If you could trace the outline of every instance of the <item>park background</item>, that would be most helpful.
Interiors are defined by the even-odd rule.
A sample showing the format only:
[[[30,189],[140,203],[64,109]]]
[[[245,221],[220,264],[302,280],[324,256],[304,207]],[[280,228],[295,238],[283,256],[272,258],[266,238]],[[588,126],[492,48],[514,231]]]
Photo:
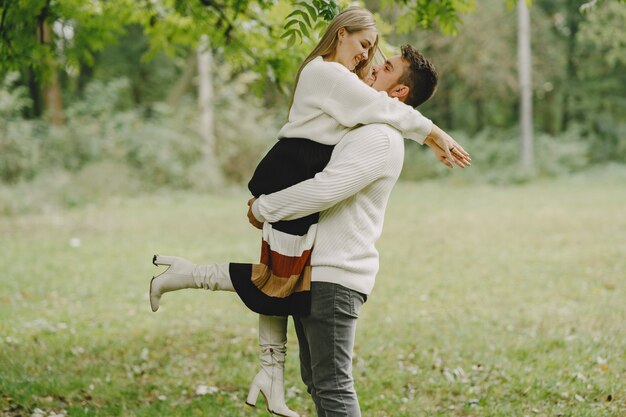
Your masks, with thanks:
[[[0,3],[0,414],[45,416],[266,415],[262,407],[247,409],[241,407],[257,365],[256,319],[233,295],[192,291],[166,296],[158,314],[150,313],[147,295],[149,279],[159,270],[150,263],[153,253],[184,255],[197,262],[256,261],[260,238],[246,222],[246,181],[285,120],[295,72],[328,20],[348,2],[244,1],[29,0]],[[360,315],[354,370],[364,416],[626,416],[626,136],[626,3],[618,0],[536,0],[529,4],[503,0],[362,1],[377,15],[386,53],[391,56],[403,42],[413,44],[435,63],[441,79],[436,96],[419,108],[472,153],[473,167],[450,170],[439,164],[428,150],[407,141],[404,171],[390,201],[380,244],[381,266],[375,290]],[[299,377],[295,335],[290,327],[286,402],[306,416],[315,413]]]

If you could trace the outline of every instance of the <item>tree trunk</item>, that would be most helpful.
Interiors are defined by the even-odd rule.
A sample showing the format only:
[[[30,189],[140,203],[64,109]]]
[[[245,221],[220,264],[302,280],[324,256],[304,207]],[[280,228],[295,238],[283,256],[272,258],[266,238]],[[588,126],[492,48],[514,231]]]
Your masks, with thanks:
[[[47,62],[49,69],[49,78],[45,81],[44,90],[44,106],[51,124],[56,125],[62,125],[65,123],[63,110],[62,95],[56,67],[50,58]],[[52,35],[50,28],[46,21],[43,21],[41,26],[43,43],[53,48]]]
[[[521,151],[521,161],[523,168],[530,169],[533,165],[533,135],[532,102],[531,67],[531,55],[530,22],[529,11],[525,0],[518,0],[518,64],[519,68],[520,102]]]
[[[204,161],[209,176],[208,181],[211,186],[215,186],[221,183],[221,174],[216,156],[215,137],[215,131],[213,113],[213,103],[214,99],[211,73],[212,71],[212,53],[208,36],[203,34],[198,50],[198,76],[199,92],[198,96],[199,112],[199,123],[200,135],[203,141]]]

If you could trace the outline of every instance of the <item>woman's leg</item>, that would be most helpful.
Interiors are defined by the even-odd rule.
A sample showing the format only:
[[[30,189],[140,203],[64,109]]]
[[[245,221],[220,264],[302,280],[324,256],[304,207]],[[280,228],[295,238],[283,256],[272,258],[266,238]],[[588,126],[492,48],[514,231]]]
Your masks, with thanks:
[[[287,331],[287,317],[259,315],[259,336],[261,368],[253,380],[246,403],[254,407],[260,391],[263,395],[267,403],[267,408],[271,413],[287,417],[298,417],[298,414],[288,408],[284,398],[284,365],[286,353]]]
[[[261,349],[261,369],[257,374],[254,379],[246,402],[254,407],[258,393],[262,392],[266,400],[269,411],[280,416],[289,417],[299,417],[299,415],[287,407],[284,400],[284,364],[286,353],[286,345],[287,317],[259,315],[259,341]],[[152,279],[150,287],[150,300],[153,312],[158,310],[161,296],[167,292],[190,288],[202,288],[217,291],[234,291],[229,270],[229,264],[210,264],[198,265],[184,258],[171,256],[163,256],[155,255],[152,262],[156,265],[169,265],[166,271]]]
[[[197,265],[184,258],[172,256],[163,256],[155,255],[152,262],[156,265],[166,265],[170,267],[161,274],[153,278],[150,285],[150,300],[152,311],[156,312],[159,308],[161,296],[165,293],[182,289],[192,288],[228,291],[234,291],[229,272],[229,264],[215,264]]]

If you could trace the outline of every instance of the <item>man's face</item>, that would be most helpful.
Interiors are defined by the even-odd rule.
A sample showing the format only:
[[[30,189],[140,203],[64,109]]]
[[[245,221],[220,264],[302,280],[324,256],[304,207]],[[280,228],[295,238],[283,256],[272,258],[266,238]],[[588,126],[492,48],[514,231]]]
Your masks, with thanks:
[[[366,83],[378,91],[386,91],[388,94],[399,84],[398,81],[409,64],[404,61],[401,55],[396,55],[389,58],[384,64],[373,67],[371,76],[365,80]]]

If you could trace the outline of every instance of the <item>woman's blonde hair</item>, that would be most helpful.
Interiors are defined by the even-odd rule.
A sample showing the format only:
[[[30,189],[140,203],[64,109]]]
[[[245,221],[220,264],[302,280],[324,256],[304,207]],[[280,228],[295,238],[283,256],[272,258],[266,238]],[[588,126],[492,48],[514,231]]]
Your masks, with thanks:
[[[289,107],[290,110],[293,103],[295,90],[302,70],[308,63],[319,56],[325,57],[334,54],[337,48],[339,38],[338,33],[340,28],[344,28],[348,33],[352,33],[370,29],[377,29],[375,19],[372,13],[368,10],[362,7],[356,6],[352,6],[347,8],[333,18],[322,37],[315,48],[306,58],[298,70]],[[370,65],[378,48],[378,35],[374,43],[369,47],[367,59],[360,62],[353,71],[362,79],[369,75]]]

